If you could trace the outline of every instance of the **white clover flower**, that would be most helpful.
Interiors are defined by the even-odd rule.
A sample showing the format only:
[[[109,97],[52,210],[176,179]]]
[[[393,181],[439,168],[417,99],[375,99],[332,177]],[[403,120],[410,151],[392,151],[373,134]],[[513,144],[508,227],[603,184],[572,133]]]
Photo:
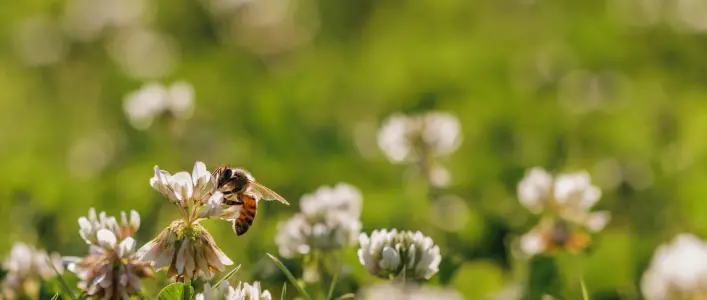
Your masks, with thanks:
[[[537,230],[532,230],[520,237],[520,249],[526,254],[531,256],[535,255],[540,254],[546,251],[547,247],[547,241],[541,232]]]
[[[191,174],[186,172],[179,172],[173,175],[155,166],[154,176],[150,180],[150,185],[178,207],[183,218],[174,221],[154,239],[139,249],[137,255],[140,261],[151,263],[156,270],[167,269],[168,276],[177,276],[191,278],[198,276],[213,277],[214,271],[223,272],[226,266],[234,263],[217,247],[211,235],[199,222],[204,219],[215,218],[226,220],[232,220],[238,216],[241,206],[226,206],[223,202],[223,194],[214,190],[213,176],[202,162],[196,162]]]
[[[406,116],[398,114],[396,114],[389,117],[388,119],[380,129],[378,135],[378,144],[379,146],[390,161],[396,163],[405,162],[412,152],[412,143],[409,138],[411,134],[410,129],[414,127],[414,122]]]
[[[303,195],[300,201],[301,212],[307,216],[312,216],[324,215],[332,211],[345,213],[356,218],[360,217],[362,206],[362,193],[355,187],[345,183],[340,183],[333,187],[325,186],[320,187],[314,193]]]
[[[131,210],[129,220],[125,212],[121,212],[121,221],[120,225],[115,217],[108,217],[105,212],[101,212],[98,216],[94,208],[90,208],[89,211],[88,217],[79,217],[78,222],[80,227],[79,232],[80,236],[89,244],[97,245],[99,241],[98,242],[97,234],[99,230],[104,229],[110,230],[113,234],[115,236],[121,239],[131,236],[136,232],[140,225],[140,216],[136,211]]]
[[[580,172],[560,174],[554,178],[545,170],[536,167],[531,169],[521,181],[518,186],[518,196],[520,203],[533,213],[538,214],[544,212],[552,213],[565,220],[582,225],[591,232],[597,232],[602,230],[610,220],[610,213],[605,211],[589,212],[592,207],[597,203],[601,196],[601,190],[592,184],[589,174],[585,172]]]
[[[536,167],[528,171],[525,177],[520,182],[517,189],[519,201],[529,210],[534,213],[540,213],[546,205],[546,201],[549,199],[549,195],[551,195],[553,183],[553,176],[541,168]]]
[[[179,119],[189,119],[193,115],[194,105],[194,89],[192,85],[184,81],[173,82],[173,84],[167,88],[168,98],[170,100],[170,104],[168,107],[172,114]]]
[[[438,272],[438,268],[441,261],[441,256],[439,247],[435,245],[432,239],[419,232],[404,231],[399,232],[395,229],[389,230],[383,229],[373,231],[370,237],[362,232],[359,238],[360,248],[358,252],[359,262],[372,274],[384,278],[403,276],[407,278],[419,280],[428,279]]]
[[[216,245],[215,242],[207,230],[198,223],[189,225],[183,220],[176,220],[159,234],[157,238],[144,245],[138,252],[139,261],[151,262],[155,270],[166,268],[168,276],[185,276],[189,278],[200,276],[211,278],[215,271],[221,272],[225,270],[225,266],[234,264]]]
[[[433,151],[433,155],[438,156],[446,156],[452,154],[460,146],[462,138],[461,133],[461,126],[459,120],[451,114],[439,112],[431,112],[423,115],[422,118],[422,141]]]
[[[465,298],[456,290],[414,285],[401,285],[386,283],[382,284],[378,284],[364,288],[362,292],[358,295],[357,299],[366,300],[421,300],[425,299],[448,300],[460,300]]]
[[[280,254],[285,257],[308,254],[313,250],[328,251],[354,244],[361,229],[359,218],[361,213],[362,195],[358,189],[348,184],[340,183],[334,187],[322,187],[313,193],[304,195],[300,202],[301,212],[295,215],[285,222],[278,225],[278,232],[276,239]]]
[[[159,169],[156,165],[154,168],[155,175],[150,180],[150,184],[153,188],[161,193],[168,199],[183,209],[190,207],[190,205],[202,205],[209,200],[205,197],[211,197],[212,185],[213,187],[212,176],[202,162],[196,162],[191,174],[184,172],[179,172],[173,175],[166,171]]]
[[[591,184],[591,180],[589,174],[586,172],[576,172],[578,173],[560,174],[555,178],[554,187],[554,198],[556,202],[562,206],[568,206],[574,209],[587,210],[593,206],[601,198],[601,190],[597,187]]]
[[[224,282],[217,288],[213,289],[209,283],[204,284],[203,292],[196,295],[194,300],[271,300],[272,296],[268,290],[261,290],[260,283],[256,281],[251,285],[245,282],[239,282],[235,288],[229,285],[228,282]]]
[[[378,145],[392,163],[404,163],[417,161],[423,159],[423,155],[430,155],[434,157],[448,156],[457,150],[462,140],[460,123],[456,117],[448,113],[436,112],[429,112],[421,115],[406,116],[399,114],[392,115],[379,130],[378,137]]]
[[[707,242],[691,234],[680,234],[670,243],[659,246],[656,251],[649,267],[643,275],[641,282],[641,291],[644,297],[649,300],[688,299],[698,299],[707,293]]]
[[[101,212],[97,218],[95,210],[91,207],[88,217],[81,217],[78,221],[80,228],[79,233],[89,246],[89,254],[83,258],[73,257],[64,258],[69,262],[68,268],[71,272],[75,273],[79,279],[78,287],[90,295],[102,297],[106,299],[121,298],[125,299],[139,291],[141,287],[139,279],[153,276],[149,263],[139,262],[135,254],[136,242],[132,236],[138,229],[140,225],[140,217],[136,211],[132,210],[128,219],[126,212],[121,212],[121,221],[119,225],[115,217],[106,216],[105,212]]]
[[[3,282],[3,287],[8,296],[13,296],[18,297],[23,295],[30,296],[38,292],[40,279],[48,279],[57,275],[57,271],[61,274],[63,271],[62,258],[56,253],[48,254],[43,250],[38,250],[28,245],[18,242],[13,245],[9,254],[3,262],[2,267],[7,273]]]
[[[154,119],[167,112],[170,112],[175,117],[179,119],[189,119],[193,113],[194,107],[194,91],[192,86],[186,82],[181,81],[174,83],[168,87],[155,83],[149,83],[144,85],[138,90],[127,95],[124,100],[123,107],[126,114],[132,126],[140,130],[144,130],[150,127]]]

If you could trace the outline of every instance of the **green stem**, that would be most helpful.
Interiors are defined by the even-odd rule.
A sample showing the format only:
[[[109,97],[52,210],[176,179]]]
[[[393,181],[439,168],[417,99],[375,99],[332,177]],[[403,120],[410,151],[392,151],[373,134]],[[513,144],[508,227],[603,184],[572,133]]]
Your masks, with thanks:
[[[337,254],[332,252],[331,254],[334,261],[334,270],[333,277],[331,281],[328,293],[326,299],[328,300],[332,299],[341,268],[341,264],[338,258],[337,259]]]
[[[304,289],[295,278],[292,274],[284,265],[281,261],[274,256],[268,253],[265,254],[281,269],[288,279],[295,287],[305,299],[309,300],[313,299],[311,297]]]
[[[323,297],[328,297],[324,299],[329,299],[328,294],[329,291],[328,284],[330,285],[333,281],[328,271],[327,263],[326,259],[327,257],[327,253],[317,251],[314,255],[314,262],[313,262],[317,269],[316,271],[318,275],[319,279],[318,284]]]
[[[586,286],[585,282],[582,276],[580,280],[581,285],[583,300],[590,300],[590,299]]]
[[[191,285],[192,282],[191,279],[186,279],[184,283],[183,295],[182,300],[191,300],[191,292],[190,294],[189,289],[190,287],[193,292],[193,288]]]
[[[406,278],[407,268],[406,264],[404,267],[403,265],[402,278],[402,282],[404,286],[406,283]]]

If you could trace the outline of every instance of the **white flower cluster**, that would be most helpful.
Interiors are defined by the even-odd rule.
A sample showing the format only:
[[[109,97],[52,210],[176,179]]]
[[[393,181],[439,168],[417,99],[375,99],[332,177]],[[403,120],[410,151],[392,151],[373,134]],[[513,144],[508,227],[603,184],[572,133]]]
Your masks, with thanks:
[[[192,86],[186,82],[176,82],[168,87],[155,83],[150,83],[145,85],[138,90],[127,95],[124,99],[123,108],[132,126],[140,130],[144,130],[150,127],[154,119],[167,112],[178,119],[189,119],[193,113],[194,107],[194,91]]]
[[[204,227],[197,223],[189,225],[182,220],[176,220],[170,226],[166,228],[154,239],[138,250],[138,258],[142,261],[151,263],[156,271],[166,267],[170,277],[176,275],[192,278],[199,276],[210,278],[214,275],[214,271],[223,272],[226,266],[234,264],[216,245],[215,241]]]
[[[118,297],[126,299],[140,290],[141,286],[139,279],[145,277],[152,276],[152,271],[149,265],[138,261],[135,255],[136,247],[136,241],[132,236],[138,229],[140,225],[140,217],[136,211],[131,211],[129,220],[126,213],[122,211],[120,225],[115,217],[106,216],[105,212],[101,212],[97,217],[95,210],[91,207],[88,217],[81,217],[78,221],[80,228],[79,233],[89,246],[89,254],[82,258],[65,258],[69,262],[68,269],[80,278],[79,287],[90,295],[102,296],[107,299]]]
[[[245,282],[239,282],[235,288],[229,285],[228,282],[224,282],[218,287],[214,289],[208,282],[204,286],[203,292],[196,295],[194,300],[271,300],[272,296],[268,290],[261,290],[260,283],[256,281],[251,285]]]
[[[18,242],[13,245],[9,254],[1,265],[6,273],[3,284],[4,289],[8,296],[14,296],[18,297],[26,293],[33,293],[38,291],[39,285],[38,280],[51,278],[57,275],[56,271],[63,272],[62,258],[56,253],[48,254],[43,250],[38,250],[26,244]]]
[[[357,299],[368,300],[421,300],[425,299],[448,300],[459,300],[464,299],[460,293],[454,290],[431,287],[412,285],[399,285],[387,283],[383,284],[377,284],[366,288],[358,295]]]
[[[452,180],[449,172],[437,159],[451,155],[460,146],[462,139],[460,122],[456,117],[450,114],[441,112],[429,112],[424,114],[408,116],[397,114],[392,115],[378,131],[378,144],[391,163],[417,163],[422,165],[422,171],[432,185],[440,187],[447,185]]]
[[[431,238],[424,235],[420,232],[403,231],[399,232],[395,229],[389,230],[383,229],[373,231],[370,237],[363,233],[359,237],[360,248],[358,252],[359,262],[372,274],[384,278],[396,277],[404,273],[405,278],[420,280],[428,279],[438,272],[438,268],[441,261],[440,249]]]
[[[230,208],[223,209],[223,195],[218,192],[213,192],[213,178],[202,162],[195,162],[192,173],[184,172],[179,172],[173,175],[155,166],[155,174],[150,180],[151,186],[179,208],[184,219],[175,220],[154,239],[138,250],[138,256],[141,261],[152,263],[155,269],[167,268],[169,276],[177,275],[191,278],[197,276],[212,277],[214,271],[224,271],[226,266],[234,263],[217,247],[215,242],[207,230],[199,224],[200,220],[206,218],[221,218],[225,220],[234,218],[239,214],[240,206],[234,206]]]
[[[298,254],[302,255],[308,254],[313,250],[327,251],[354,244],[361,228],[360,217],[362,205],[362,195],[358,189],[348,184],[340,183],[334,187],[323,186],[311,194],[304,195],[300,202],[301,212],[295,215],[286,222],[279,224],[276,239],[280,254],[285,257],[292,257]]]
[[[583,235],[576,232],[577,226],[592,232],[597,232],[603,229],[610,220],[610,213],[605,211],[589,212],[601,197],[601,190],[592,184],[589,174],[585,172],[567,173],[554,177],[544,170],[536,167],[531,169],[521,181],[518,186],[518,196],[520,203],[533,213],[538,214],[542,213],[552,216],[552,219],[547,219],[521,238],[521,250],[530,255],[538,254],[554,247],[572,243],[577,248],[585,247],[587,242]]]
[[[401,163],[419,160],[424,152],[436,157],[449,155],[456,151],[462,140],[460,123],[456,117],[450,114],[441,112],[431,112],[420,115],[407,116],[399,114],[392,114],[378,132],[378,144],[390,161],[394,163]]]
[[[193,205],[203,204],[205,196],[213,196],[209,194],[212,190],[212,174],[208,172],[203,162],[197,161],[194,166],[191,174],[185,171],[179,172],[173,175],[166,171],[161,169],[157,166],[154,167],[154,175],[150,180],[150,185],[164,196],[171,202],[177,205],[183,209],[188,208]]]
[[[97,215],[94,208],[90,208],[89,211],[88,217],[80,217],[78,221],[80,229],[79,232],[80,236],[85,240],[87,244],[94,245],[100,245],[103,241],[99,241],[98,233],[101,229],[111,231],[113,239],[118,239],[122,240],[130,237],[136,232],[140,225],[140,216],[136,211],[131,210],[129,220],[125,212],[121,212],[121,223],[119,224],[116,218],[111,216],[107,216],[104,211]],[[102,237],[106,237],[105,232]]]
[[[191,221],[202,218],[221,218],[227,220],[233,219],[237,217],[240,211],[240,206],[234,206],[224,209],[223,204],[223,194],[217,191],[213,191],[213,186],[214,180],[203,162],[197,161],[194,166],[191,174],[183,171],[172,175],[168,172],[160,169],[156,165],[154,168],[155,174],[150,180],[151,186],[158,191],[170,201],[178,206],[184,215],[186,220]]]
[[[641,290],[644,297],[649,300],[686,299],[701,299],[707,292],[707,242],[691,234],[679,234],[671,243],[658,247],[648,268],[643,275],[641,282]]]
[[[566,220],[583,225],[592,232],[597,232],[603,229],[610,219],[609,213],[604,211],[590,213],[589,210],[597,203],[601,196],[601,190],[592,184],[588,172],[581,172],[561,174],[554,178],[542,168],[532,168],[518,185],[518,196],[521,203],[533,213],[541,213],[549,210]]]

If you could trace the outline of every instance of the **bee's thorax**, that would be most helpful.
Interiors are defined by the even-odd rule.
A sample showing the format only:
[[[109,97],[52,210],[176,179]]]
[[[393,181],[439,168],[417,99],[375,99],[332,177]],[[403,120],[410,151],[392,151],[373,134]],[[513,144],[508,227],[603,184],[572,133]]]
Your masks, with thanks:
[[[216,183],[217,190],[225,194],[238,193],[243,192],[253,180],[251,175],[246,171],[242,169],[236,169],[228,167],[222,167],[217,170]]]

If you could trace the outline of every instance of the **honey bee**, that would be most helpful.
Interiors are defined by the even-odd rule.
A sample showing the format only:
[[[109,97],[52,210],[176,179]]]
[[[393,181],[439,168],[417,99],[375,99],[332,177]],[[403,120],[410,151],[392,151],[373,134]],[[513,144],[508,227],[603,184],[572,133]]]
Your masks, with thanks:
[[[560,249],[564,249],[571,253],[576,254],[580,253],[583,250],[588,247],[591,241],[591,237],[587,234],[579,230],[571,228],[569,224],[565,221],[557,220],[548,231],[542,233],[543,239],[547,250],[550,254],[556,252]]]
[[[287,205],[290,205],[283,197],[256,181],[248,171],[238,168],[232,168],[228,165],[221,165],[212,173],[215,180],[214,191],[222,192],[224,199],[224,204],[231,206],[240,206],[239,216],[233,222],[233,229],[238,236],[245,234],[253,223],[257,210],[257,204],[259,200],[276,200]]]

